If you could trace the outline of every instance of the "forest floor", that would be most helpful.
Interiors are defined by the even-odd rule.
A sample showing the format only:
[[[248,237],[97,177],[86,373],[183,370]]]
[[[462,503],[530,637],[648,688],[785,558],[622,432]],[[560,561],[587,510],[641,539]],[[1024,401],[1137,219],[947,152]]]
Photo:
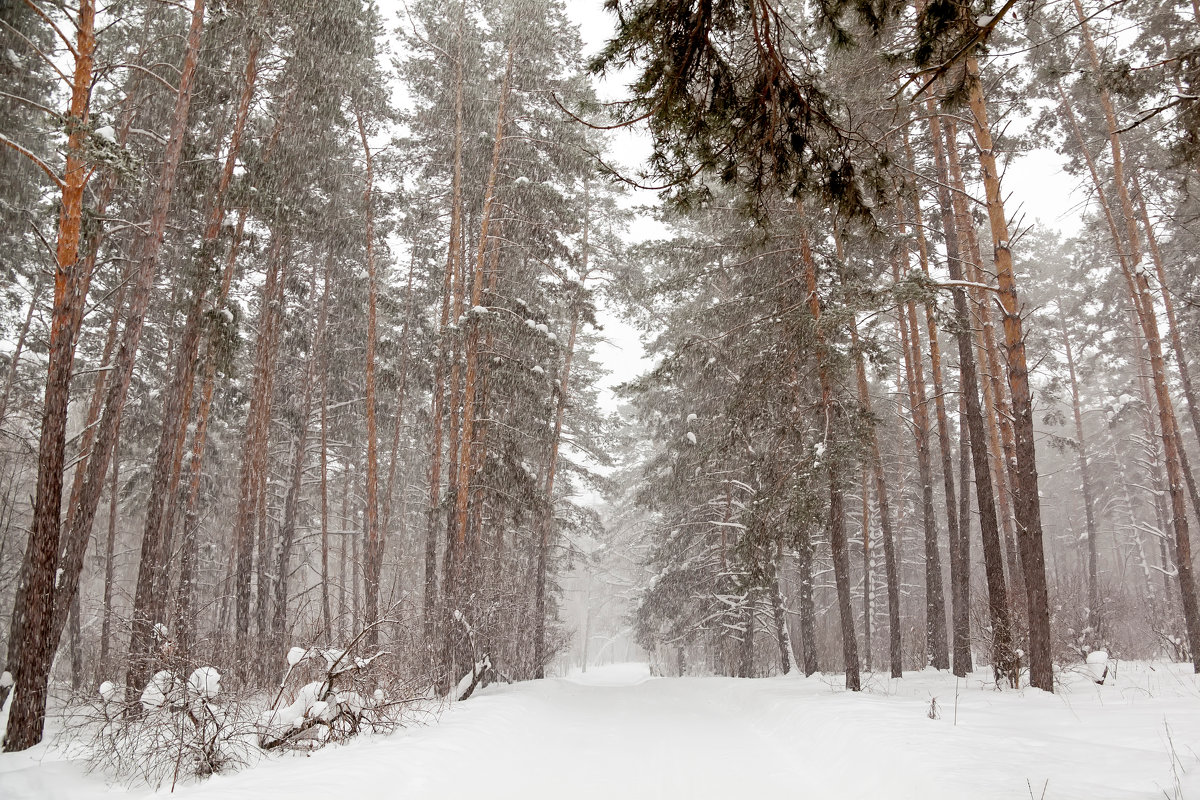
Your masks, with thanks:
[[[271,757],[251,769],[175,789],[176,796],[201,800],[262,800],[314,798],[570,798],[943,798],[1200,798],[1200,681],[1185,665],[1122,661],[1102,687],[1082,671],[1061,673],[1059,692],[996,690],[983,670],[964,680],[930,670],[893,681],[880,674],[869,678],[859,696],[843,691],[841,675],[744,680],[724,678],[652,678],[645,664],[613,665],[558,679],[490,687],[445,711],[439,722],[312,753]],[[0,755],[0,797],[10,800],[148,798],[149,790],[112,787],[45,745],[25,753]]]

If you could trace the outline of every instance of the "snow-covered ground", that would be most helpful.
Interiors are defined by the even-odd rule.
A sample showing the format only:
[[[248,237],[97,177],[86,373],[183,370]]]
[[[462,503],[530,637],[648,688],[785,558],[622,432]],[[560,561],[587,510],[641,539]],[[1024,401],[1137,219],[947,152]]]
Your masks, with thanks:
[[[876,675],[858,696],[843,691],[840,676],[746,680],[719,678],[652,678],[644,665],[615,665],[559,679],[490,688],[447,710],[437,724],[409,728],[392,735],[303,755],[273,756],[255,768],[176,789],[177,796],[202,800],[259,800],[315,798],[662,798],[1089,798],[1200,798],[1200,681],[1183,665],[1120,663],[1104,687],[1091,683],[1083,673],[1065,673],[1060,693],[994,690],[983,671],[964,681],[929,671],[893,682]],[[144,798],[148,791],[113,788],[42,746],[29,753],[0,755],[0,799]],[[940,718],[930,719],[931,698],[936,698]]]

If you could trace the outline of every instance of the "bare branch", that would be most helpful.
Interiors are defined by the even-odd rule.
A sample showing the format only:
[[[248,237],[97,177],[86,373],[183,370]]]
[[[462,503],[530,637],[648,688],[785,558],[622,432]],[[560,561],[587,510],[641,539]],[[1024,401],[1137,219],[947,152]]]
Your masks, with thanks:
[[[71,41],[63,32],[55,22],[31,0],[24,0],[24,4],[32,10],[50,26],[60,38],[74,57],[78,59],[78,53]]]
[[[29,46],[29,47],[43,62],[51,68],[68,87],[72,87],[72,81],[36,44],[5,20],[0,17],[0,24]]]
[[[115,68],[125,68],[138,71],[148,76],[157,81],[171,92],[177,94],[179,89],[159,75],[151,70],[138,64],[126,63],[118,63],[111,66]]]
[[[43,171],[55,184],[60,189],[65,188],[65,182],[53,170],[50,166],[35,154],[7,137],[3,134],[0,134],[0,144],[4,144],[25,156]]]

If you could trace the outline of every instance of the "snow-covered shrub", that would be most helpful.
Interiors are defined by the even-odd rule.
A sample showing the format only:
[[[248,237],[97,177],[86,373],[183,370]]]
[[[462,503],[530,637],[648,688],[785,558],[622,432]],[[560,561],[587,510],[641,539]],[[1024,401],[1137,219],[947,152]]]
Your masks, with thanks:
[[[94,696],[84,699],[68,709],[63,736],[71,747],[82,747],[88,766],[122,782],[143,783],[155,789],[181,780],[235,770],[254,760],[253,731],[254,714],[249,704],[222,694],[220,673],[214,667],[202,666],[192,671],[185,680],[168,670],[157,671],[136,697],[127,697],[125,689],[111,681],[102,682]]]
[[[428,695],[387,667],[389,653],[381,650],[368,654],[354,654],[367,631],[363,631],[345,648],[291,647],[286,655],[287,670],[270,707],[260,712],[256,721],[259,747],[265,750],[284,748],[317,748],[331,741],[341,741],[361,733],[388,732],[403,723],[405,714],[427,713],[430,709],[422,707]]]

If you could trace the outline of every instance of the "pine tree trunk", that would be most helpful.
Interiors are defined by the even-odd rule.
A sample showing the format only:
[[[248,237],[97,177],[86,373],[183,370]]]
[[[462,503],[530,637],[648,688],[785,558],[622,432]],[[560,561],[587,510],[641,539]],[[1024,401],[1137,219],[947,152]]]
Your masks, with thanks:
[[[458,564],[446,574],[453,574],[455,591],[461,596],[475,587],[463,586],[463,580],[474,571],[468,559],[469,511],[471,492],[470,479],[475,458],[484,455],[475,451],[482,444],[476,440],[475,424],[477,415],[479,328],[481,321],[476,310],[481,307],[486,261],[490,241],[489,230],[492,220],[496,185],[504,142],[507,102],[511,84],[514,49],[511,43],[508,47],[506,71],[497,107],[493,152],[484,194],[475,264],[472,271],[469,301],[470,307],[463,352],[463,380],[460,449],[452,468],[457,470],[454,486],[454,515],[453,538],[448,551]],[[462,320],[461,303],[456,303],[456,318]],[[448,640],[458,633],[451,629],[446,632]]]
[[[1015,686],[1019,675],[1019,667],[1013,645],[1003,563],[1004,559],[991,480],[984,421],[979,399],[979,386],[971,331],[972,327],[966,292],[960,285],[951,289],[954,308],[955,333],[959,356],[960,390],[965,402],[967,428],[981,532],[992,632],[992,662],[995,673]],[[938,196],[947,251],[947,267],[952,281],[963,281],[964,277],[957,223],[949,191],[949,168],[945,148],[957,145],[949,134],[943,142],[941,124],[932,100],[928,103],[930,134],[938,177]],[[970,541],[964,535],[959,544]]]
[[[1171,292],[1169,288],[1164,263],[1136,170],[1130,175],[1138,201],[1138,212],[1145,231],[1148,247],[1161,291],[1161,298],[1167,320],[1168,334],[1179,374],[1182,391],[1194,434],[1200,440],[1200,407],[1197,403],[1188,360],[1183,346]],[[0,422],[4,417],[0,411]]]
[[[1013,416],[1013,432],[1015,441],[1014,498],[1023,577],[1025,582],[1030,645],[1029,664],[1031,685],[1049,692],[1054,691],[1048,595],[1045,570],[1036,460],[1032,400],[1029,382],[1020,304],[1009,241],[1008,225],[994,148],[977,61],[971,56],[967,61],[967,86],[991,226],[1000,304],[1003,310],[1003,329]],[[1196,667],[1200,669],[1199,654]]]
[[[863,668],[869,672],[873,671],[872,654],[872,623],[873,609],[872,598],[873,590],[871,552],[870,517],[870,490],[869,467],[865,463],[862,468],[861,479],[862,507],[861,512],[862,545],[863,559]]]
[[[814,564],[814,547],[809,536],[806,533],[797,548],[798,566],[800,621],[801,638],[803,646],[802,668],[806,678],[819,671],[819,663],[817,658],[815,624],[816,616],[813,592]]]
[[[115,439],[116,422],[132,378],[145,315],[149,305],[184,143],[188,113],[198,61],[205,6],[204,0],[195,0],[193,8],[167,146],[157,185],[152,197],[149,220],[146,230],[137,243],[137,268],[125,325],[106,391],[104,410],[97,427],[86,477],[78,498],[78,505],[71,509],[67,539],[62,548],[61,598],[54,616],[52,635],[56,642],[61,633],[69,600],[78,590],[80,574]],[[139,618],[133,618],[135,637],[145,624],[149,629],[153,624]],[[129,664],[135,679],[139,676],[137,664]]]
[[[331,610],[329,587],[330,583],[329,560],[329,506],[328,487],[329,483],[328,458],[328,357],[327,349],[321,352],[321,402],[320,425],[320,480],[321,548],[321,593],[323,632],[326,641],[332,642],[335,635]],[[328,291],[330,274],[326,273],[324,292]]]
[[[365,489],[365,561],[364,566],[365,624],[370,625],[379,619],[379,587],[385,542],[379,526],[378,471],[378,444],[376,410],[376,363],[378,274],[376,263],[373,200],[373,162],[362,112],[356,108],[355,114],[365,162],[364,208],[366,261],[368,284],[368,303],[365,375],[366,435],[367,439]],[[366,635],[366,647],[375,647],[378,637],[378,628],[371,628]]]
[[[105,576],[101,634],[100,643],[101,648],[97,666],[97,679],[102,680],[108,676],[110,667],[109,656],[111,645],[111,625],[113,609],[113,594],[115,587],[115,558],[116,524],[119,505],[119,468],[120,464],[119,447],[113,452],[109,491],[109,508],[105,554]]]
[[[959,579],[965,566],[959,561],[960,550],[959,540],[961,536],[954,481],[949,429],[945,404],[939,335],[933,308],[925,302],[923,308],[929,342],[930,365],[934,391],[935,410],[949,539],[954,668],[955,675],[964,676],[972,669],[969,636],[969,596],[960,594],[962,586]],[[919,194],[914,191],[910,199],[913,210],[913,226],[918,246],[919,264],[926,275],[930,275],[930,258]],[[918,341],[916,333],[919,329],[914,303],[909,303],[910,328],[914,333],[914,344]],[[904,135],[906,153],[911,163],[915,163],[907,128]],[[916,364],[921,365],[921,350],[918,344],[913,351]],[[939,617],[944,618],[944,601],[939,607]],[[918,370],[919,389],[924,387],[923,378]],[[940,594],[940,560],[939,556],[939,590]]]
[[[1095,520],[1093,485],[1091,481],[1086,438],[1085,438],[1073,350],[1064,319],[1061,323],[1061,332],[1072,395],[1072,406],[1077,446],[1076,450],[1080,473],[1085,514],[1087,542],[1088,625],[1093,635],[1099,642],[1101,621],[1098,570],[1097,531]]]
[[[399,375],[399,383],[394,404],[394,423],[387,478],[382,507],[382,530],[385,537],[390,534],[392,516],[392,506],[394,498],[401,436],[404,429],[404,411],[407,395],[410,350],[409,343],[409,333],[414,311],[414,301],[413,284],[416,262],[415,251],[411,257],[406,292],[406,307],[400,335],[401,347],[401,355],[398,369]],[[400,516],[400,529],[397,539],[403,545],[405,541],[407,524],[406,503],[402,502],[402,510]]]
[[[870,467],[874,480],[875,493],[880,515],[880,523],[884,546],[885,574],[887,586],[889,629],[889,658],[891,677],[901,678],[903,661],[900,615],[900,587],[892,516],[890,508],[886,477],[876,428],[873,424],[868,431]],[[872,416],[872,406],[864,361],[859,344],[857,322],[851,317],[850,322],[851,348],[855,355],[858,400],[868,418]],[[835,226],[835,244],[839,261],[844,260],[844,251]]]
[[[790,645],[784,609],[784,601],[778,576],[779,567],[782,562],[782,538],[776,540],[776,548],[768,560],[769,566],[769,588],[771,595],[772,614],[780,657],[781,672],[785,675],[791,673],[791,658]]]
[[[86,296],[81,290],[91,276],[81,274],[77,265],[83,217],[83,197],[90,172],[84,156],[95,46],[95,8],[92,0],[80,0],[76,21],[75,59],[68,118],[78,121],[67,140],[66,168],[59,184],[61,194],[46,382],[41,425],[33,518],[13,605],[6,669],[13,675],[15,693],[11,705],[4,745],[7,753],[27,749],[41,740],[46,705],[49,671],[58,640],[52,635],[65,455],[67,417],[75,342]]]
[[[945,404],[945,390],[942,373],[939,333],[933,309],[927,302],[924,307],[935,396],[935,405],[949,535],[949,545],[953,642],[952,663],[955,676],[964,677],[973,669],[970,644],[969,565],[962,560],[962,539],[966,535],[961,525],[953,475],[954,468],[948,417]]]
[[[921,504],[925,554],[925,570],[926,662],[936,669],[948,669],[950,665],[945,622],[945,610],[937,527],[934,505],[931,449],[929,445],[930,428],[921,348],[914,303],[903,303],[897,310],[899,338],[905,364],[905,376],[918,458],[918,475],[921,486]],[[893,276],[897,283],[900,279],[900,262],[893,259]],[[900,260],[906,263],[908,258],[907,247],[902,246]],[[906,230],[906,224],[901,220],[900,231]]]
[[[244,429],[239,484],[239,497],[233,532],[236,563],[234,576],[236,649],[241,669],[247,669],[250,658],[251,590],[254,561],[256,521],[266,510],[260,506],[267,466],[267,445],[271,403],[271,375],[274,371],[272,344],[278,307],[282,300],[284,279],[282,231],[274,231],[267,256],[266,280],[262,291],[259,330],[247,421]]]
[[[208,273],[225,213],[225,197],[231,183],[254,92],[259,44],[258,36],[253,34],[248,49],[244,86],[239,100],[225,161],[213,194],[212,205],[200,245],[195,288],[179,341],[171,381],[164,394],[161,431],[150,479],[138,574],[132,615],[134,622],[129,650],[130,664],[154,659],[151,632],[156,621],[165,623],[167,618],[167,580],[171,550],[171,531],[186,440],[186,431],[197,369],[199,348],[206,325],[204,314],[209,285]],[[193,15],[193,30],[198,38],[202,16],[202,7]],[[140,681],[146,677],[138,668],[134,674]]]
[[[852,691],[860,691],[860,669],[850,589],[850,572],[844,521],[843,490],[838,462],[837,424],[833,393],[833,384],[825,360],[824,349],[826,345],[821,326],[821,306],[817,291],[816,268],[807,234],[801,226],[799,231],[801,266],[803,270],[808,307],[814,324],[817,341],[816,353],[822,396],[821,406],[824,419],[825,438],[823,442],[828,458],[830,512],[829,517],[831,550],[841,626],[846,688]],[[803,226],[804,211],[798,199],[796,203],[797,214]]]
[[[583,298],[577,298],[572,304],[572,316],[562,371],[557,391],[554,427],[548,453],[543,491],[545,507],[541,521],[541,534],[538,546],[537,569],[535,592],[535,617],[534,652],[535,678],[544,678],[544,666],[547,659],[545,636],[546,616],[546,597],[548,573],[548,558],[554,532],[554,489],[562,431],[569,394],[569,384],[578,330],[581,320],[581,311],[578,304]],[[585,192],[585,202],[580,293],[588,277],[590,253],[590,205]]]
[[[1000,375],[1002,371],[995,345],[996,341],[991,318],[989,293],[976,289],[968,289],[968,296],[980,322],[980,327],[974,329],[976,364],[985,374],[981,375],[982,398],[984,418],[987,426],[988,440],[980,445],[989,452],[999,522],[1009,580],[1009,596],[1019,607],[1024,588],[1015,538],[1012,497],[1010,490],[1010,465],[1014,463],[1011,439],[1011,415]],[[944,120],[947,161],[951,186],[951,196],[960,254],[967,280],[979,284],[985,283],[981,276],[982,258],[973,219],[967,204],[967,194],[957,147],[957,125],[951,117]]]
[[[430,465],[428,514],[424,558],[423,628],[426,649],[432,659],[437,632],[438,617],[437,538],[441,506],[440,492],[443,437],[446,397],[446,376],[451,298],[455,273],[460,260],[463,204],[462,184],[464,120],[463,97],[463,30],[465,7],[460,9],[457,38],[458,47],[455,59],[455,113],[454,160],[451,193],[451,216],[446,265],[443,280],[439,341],[432,395],[431,428],[432,432]],[[447,689],[450,677],[441,676]],[[444,558],[451,559],[448,552]],[[443,587],[445,593],[450,587]]]

